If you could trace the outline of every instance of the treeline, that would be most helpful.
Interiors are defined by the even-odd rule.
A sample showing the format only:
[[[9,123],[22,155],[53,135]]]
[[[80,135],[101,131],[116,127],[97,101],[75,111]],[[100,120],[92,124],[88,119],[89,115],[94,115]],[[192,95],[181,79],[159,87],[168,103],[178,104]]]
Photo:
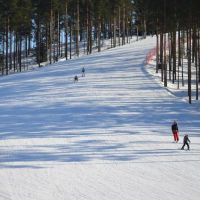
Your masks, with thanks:
[[[196,0],[175,0],[171,1],[163,0],[134,0],[137,5],[137,16],[141,18],[143,22],[148,29],[148,31],[151,31],[155,33],[157,38],[157,48],[156,57],[157,59],[156,72],[161,72],[161,79],[163,82],[166,88],[169,81],[177,85],[177,89],[178,88],[185,85],[185,81],[188,87],[188,91],[189,103],[191,103],[192,97],[192,93],[194,92],[197,101],[199,97],[200,69],[200,5],[200,1]],[[187,76],[187,82],[183,79]],[[191,86],[195,85],[195,87]]]
[[[128,42],[128,37],[132,34],[133,18],[133,1],[129,0],[0,0],[0,72],[3,76],[13,72],[21,71],[26,67],[28,59],[34,57],[39,67],[43,61],[51,63],[58,61],[59,58],[64,57],[67,59],[71,59],[73,54],[79,57],[80,49],[84,44],[85,54],[91,54],[94,46],[100,51],[101,51],[102,44],[105,39],[110,39],[112,48],[118,45],[123,45]],[[33,42],[35,48],[32,47]]]

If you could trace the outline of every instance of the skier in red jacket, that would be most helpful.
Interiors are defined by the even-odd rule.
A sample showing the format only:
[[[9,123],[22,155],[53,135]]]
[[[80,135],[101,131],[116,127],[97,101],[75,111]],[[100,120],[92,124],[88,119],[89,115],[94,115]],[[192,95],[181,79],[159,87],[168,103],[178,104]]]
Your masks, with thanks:
[[[179,141],[179,137],[178,128],[177,121],[176,123],[175,119],[171,127],[174,138],[174,141],[177,142]]]

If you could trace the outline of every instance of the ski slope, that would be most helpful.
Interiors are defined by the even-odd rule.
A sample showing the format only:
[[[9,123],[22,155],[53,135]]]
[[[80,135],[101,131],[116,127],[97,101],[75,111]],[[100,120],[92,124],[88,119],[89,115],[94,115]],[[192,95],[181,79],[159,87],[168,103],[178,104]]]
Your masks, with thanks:
[[[155,46],[155,38],[151,38],[113,49],[65,62],[61,62],[26,73],[16,74],[0,78],[0,200],[148,200],[179,200],[183,198],[189,200],[198,200],[200,195],[200,107],[198,103],[190,105],[182,99],[161,86],[155,78],[149,74],[147,68],[144,64],[145,57],[149,50]],[[171,123],[177,119],[180,131],[180,143],[173,143],[171,131]],[[188,133],[191,140],[191,151],[181,151],[183,135]],[[81,77],[81,67],[86,68],[86,77]],[[74,83],[72,78],[76,75],[80,76],[78,83]]]

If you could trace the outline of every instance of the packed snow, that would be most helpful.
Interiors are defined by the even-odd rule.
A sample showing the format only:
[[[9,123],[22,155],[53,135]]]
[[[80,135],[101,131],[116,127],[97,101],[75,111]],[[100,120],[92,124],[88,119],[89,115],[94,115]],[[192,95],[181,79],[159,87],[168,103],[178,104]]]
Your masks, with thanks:
[[[198,103],[191,105],[181,97],[162,86],[157,78],[149,72],[150,66],[145,66],[145,57],[150,50],[155,47],[155,37],[146,39],[102,52],[68,61],[58,63],[29,72],[0,77],[0,200],[134,200],[179,200],[183,198],[189,200],[198,200],[200,195],[200,107]],[[179,143],[174,143],[171,128],[172,120],[177,120],[180,132],[180,139]],[[181,150],[183,135],[189,134],[191,151]],[[86,70],[86,76],[81,78],[81,70],[83,66]],[[76,74],[80,78],[76,84],[73,79]]]

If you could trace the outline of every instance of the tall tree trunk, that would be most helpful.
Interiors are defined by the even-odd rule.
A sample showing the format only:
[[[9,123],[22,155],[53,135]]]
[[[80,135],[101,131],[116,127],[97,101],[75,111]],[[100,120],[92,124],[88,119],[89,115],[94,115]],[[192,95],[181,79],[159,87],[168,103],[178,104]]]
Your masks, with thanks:
[[[65,5],[65,57],[67,61],[68,58],[68,0],[66,0]]]
[[[180,29],[178,31],[178,76],[177,85],[178,83],[177,87],[179,90],[180,86],[180,74],[181,60],[181,42]]]
[[[171,37],[171,33],[168,33],[169,48],[169,79],[171,82],[171,78],[172,66],[171,64],[172,60],[172,44]]]
[[[50,16],[49,29],[49,59],[51,65],[52,63],[52,48],[53,34],[53,14],[52,5],[52,1],[51,4]]]
[[[16,49],[17,43],[16,45],[17,41],[16,43],[17,39],[17,37],[15,32],[14,31],[13,38],[13,59],[14,73],[16,70]]]
[[[99,14],[98,18],[98,22],[96,23],[98,23],[97,34],[97,40],[98,46],[97,44],[98,48],[98,52],[102,51],[101,50],[101,18]]]
[[[188,48],[187,46],[188,52],[187,52],[188,54],[188,92],[189,102],[191,105],[191,29],[189,29],[187,33],[188,35],[188,46],[187,44]]]
[[[41,36],[40,29],[41,28],[40,25],[41,27],[40,22],[40,15],[38,16],[37,29],[37,36],[36,40],[37,48],[37,61],[39,68],[41,65],[40,66],[41,59],[41,39],[40,41]]]
[[[146,38],[147,33],[146,20],[146,16],[144,14],[143,25],[144,31],[144,35],[143,36],[145,40]]]
[[[196,78],[196,100],[198,100],[198,53],[197,48],[198,50],[197,37],[197,28],[195,23],[193,31],[194,37],[193,36],[194,44],[193,42],[194,46],[194,58],[195,60],[194,59],[195,64]]]
[[[174,30],[172,34],[173,46],[172,56],[173,58],[173,71],[172,82],[174,83],[176,79],[176,30]]]
[[[86,4],[87,2],[86,7],[86,33],[87,47],[87,56],[89,53],[89,4],[88,0],[87,0]]]
[[[182,75],[181,73],[182,77],[182,86],[184,86],[184,70],[183,65],[184,67],[184,63],[183,60],[184,62],[183,56],[184,58],[184,54],[185,48],[184,50],[185,41],[184,36],[185,38],[185,33],[183,29],[182,33],[182,37],[181,42],[182,43],[181,47],[182,61],[182,65],[181,63],[182,67]]]
[[[129,21],[127,16],[126,18],[126,33],[127,45],[129,42]]]
[[[5,32],[3,32],[2,35],[2,41],[3,45],[2,50],[3,54],[2,52],[3,56],[2,54],[2,64],[1,71],[2,75],[4,75],[5,63],[5,36],[4,38]]]
[[[109,38],[111,41],[111,49],[113,46],[113,31],[112,22],[112,18],[110,15],[109,28]]]
[[[163,31],[161,31],[160,36],[160,58],[161,72],[161,80],[163,83]]]
[[[122,40],[120,40],[121,36],[121,10],[119,5],[118,12],[118,43],[120,47],[121,43],[120,41]]]
[[[47,63],[49,60],[49,33],[50,31],[49,30],[50,26],[49,28],[49,24],[50,23],[46,22],[46,24],[45,28],[46,26],[45,31],[46,45],[45,43],[46,47],[46,54],[45,55]]]
[[[198,27],[198,83],[200,83],[200,30]]]
[[[12,48],[13,40],[12,42],[13,36],[13,35],[11,31],[10,32],[10,41],[9,42],[10,46],[9,50],[10,48],[9,57],[9,70],[12,70],[12,60],[13,52],[12,50],[13,46]]]
[[[56,14],[57,13],[53,12],[53,24],[52,35],[52,39],[53,53],[53,61],[55,64],[56,60]]]
[[[116,12],[114,8],[113,24],[113,46],[116,47]]]
[[[31,49],[31,33],[28,37],[28,55],[30,55]]]
[[[123,5],[123,13],[122,26],[123,30],[122,41],[122,45],[125,45],[125,33],[126,25],[125,27],[126,19],[126,13],[125,2]]]
[[[15,56],[14,63],[15,61],[14,67],[14,71],[18,71],[18,34],[16,31],[15,36]]]
[[[92,51],[92,44],[93,46],[92,41],[92,20],[90,14],[89,17],[89,52],[91,55]]]
[[[6,22],[6,74],[7,76],[9,71],[8,66],[8,61],[9,53],[8,55],[9,45],[9,18],[7,15]]]
[[[58,11],[57,16],[57,50],[56,55],[57,53],[56,58],[56,60],[57,62],[60,56],[60,15]]]
[[[158,73],[158,69],[159,59],[159,36],[157,31],[156,34],[156,73]]]
[[[80,28],[79,23],[80,19],[79,18],[79,12],[80,14],[79,7],[79,0],[77,0],[77,11],[76,26],[76,54],[79,58],[79,31],[80,33],[79,26]]]
[[[70,60],[72,57],[72,22],[70,20]]]
[[[18,50],[19,48],[18,52],[18,56],[19,70],[21,73],[22,69],[22,40],[21,31],[19,34],[19,45]]]
[[[167,37],[165,32],[164,37],[164,87],[167,87],[167,66],[166,55],[167,57],[166,53],[167,49],[166,44],[166,37]]]
[[[86,11],[86,17],[87,15],[86,19],[87,17],[86,21],[86,25],[87,37],[87,54],[91,54],[92,52],[92,22],[90,9],[90,5],[88,0],[87,0]]]

